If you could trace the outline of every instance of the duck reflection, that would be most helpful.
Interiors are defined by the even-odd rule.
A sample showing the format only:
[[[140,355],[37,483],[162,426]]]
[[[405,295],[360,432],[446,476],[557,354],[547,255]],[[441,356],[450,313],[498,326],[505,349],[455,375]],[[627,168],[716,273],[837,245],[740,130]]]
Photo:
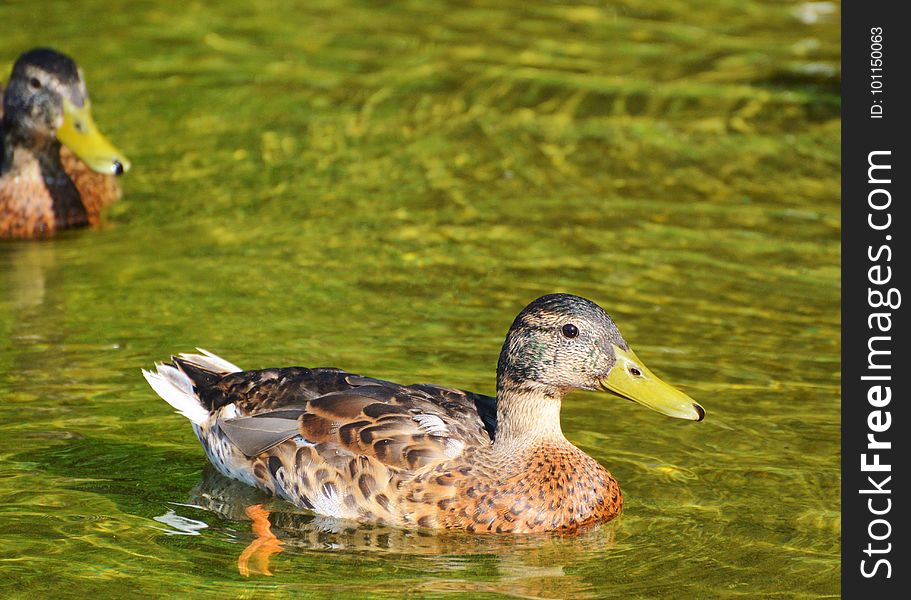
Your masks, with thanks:
[[[195,535],[208,526],[204,523],[178,514],[181,506],[201,509],[231,521],[251,521],[253,537],[238,556],[237,567],[242,576],[273,575],[271,557],[282,552],[326,551],[371,552],[433,558],[437,556],[433,577],[424,584],[436,591],[453,590],[484,592],[507,592],[525,597],[590,597],[595,595],[595,588],[565,568],[591,559],[592,555],[609,551],[614,547],[616,521],[580,535],[564,536],[553,534],[523,535],[476,535],[459,531],[409,530],[342,520],[311,514],[235,480],[225,477],[207,464],[201,480],[190,492],[187,502],[156,519],[172,528],[167,531],[172,534]],[[496,567],[496,582],[467,581],[445,575],[465,568],[464,558],[479,556]],[[241,533],[237,539],[245,541],[250,538]]]
[[[46,294],[46,273],[56,267],[56,246],[48,243],[35,243],[7,242],[0,249],[0,279],[5,285],[0,286],[6,291],[3,300],[8,301],[13,310],[21,311],[39,307],[44,303]]]

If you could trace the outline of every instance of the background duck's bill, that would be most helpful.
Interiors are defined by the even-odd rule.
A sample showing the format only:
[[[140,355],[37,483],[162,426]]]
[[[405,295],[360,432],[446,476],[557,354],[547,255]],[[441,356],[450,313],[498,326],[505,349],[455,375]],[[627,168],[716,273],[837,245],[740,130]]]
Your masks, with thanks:
[[[82,107],[77,107],[65,98],[64,103],[64,118],[63,123],[57,131],[57,137],[59,141],[68,147],[93,170],[98,172],[119,175],[130,169],[130,161],[103,136],[96,126],[92,117],[89,102],[85,103]]]
[[[631,350],[624,350],[617,346],[613,346],[617,361],[607,377],[601,380],[602,388],[623,397],[634,401],[665,415],[678,418],[700,421],[705,417],[705,410],[687,395],[664,382],[652,373]]]

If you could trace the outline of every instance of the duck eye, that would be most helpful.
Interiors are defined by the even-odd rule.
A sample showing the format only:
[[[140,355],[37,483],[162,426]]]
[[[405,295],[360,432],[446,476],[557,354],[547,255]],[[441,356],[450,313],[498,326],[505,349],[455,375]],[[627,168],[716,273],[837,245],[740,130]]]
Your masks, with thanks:
[[[574,324],[568,323],[562,327],[562,332],[564,336],[571,339],[577,337],[579,333],[578,328]]]
[[[630,367],[629,370],[630,374],[634,376],[638,377],[642,375],[641,371],[638,368],[634,367]]]
[[[41,88],[43,86],[42,85],[39,79],[33,77],[33,78],[30,79],[29,84],[31,88],[36,90]]]

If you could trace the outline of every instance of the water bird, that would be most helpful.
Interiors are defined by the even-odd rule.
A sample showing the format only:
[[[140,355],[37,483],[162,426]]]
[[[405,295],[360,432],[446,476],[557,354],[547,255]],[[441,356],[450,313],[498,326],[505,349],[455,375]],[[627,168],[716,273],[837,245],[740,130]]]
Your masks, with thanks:
[[[37,48],[23,53],[14,64],[8,86],[0,91],[3,106],[0,110],[0,238],[48,238],[59,230],[97,224],[103,208],[120,198],[121,190],[115,178],[130,169],[130,161],[100,133],[92,117],[91,106],[82,72],[70,57],[49,48]]]
[[[321,515],[401,527],[458,528],[476,532],[579,532],[618,516],[623,503],[619,485],[610,472],[567,440],[560,427],[560,403],[571,390],[602,390],[624,397],[672,417],[701,421],[706,412],[688,396],[657,378],[632,351],[607,313],[593,301],[569,294],[551,294],[536,299],[521,311],[510,327],[498,361],[496,397],[429,384],[402,385],[330,368],[289,367],[246,371],[209,352],[181,354],[142,373],[155,392],[190,421],[212,464],[221,472]]]

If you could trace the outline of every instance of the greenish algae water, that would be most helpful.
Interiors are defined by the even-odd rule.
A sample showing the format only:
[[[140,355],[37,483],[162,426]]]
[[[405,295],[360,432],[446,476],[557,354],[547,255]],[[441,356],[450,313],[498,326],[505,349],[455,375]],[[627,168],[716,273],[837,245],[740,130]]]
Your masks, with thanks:
[[[0,4],[0,79],[23,49],[50,44],[76,57],[86,73],[99,125],[134,162],[123,182],[125,195],[100,230],[70,233],[47,243],[0,243],[0,595],[11,598],[165,595],[236,597],[425,597],[820,598],[839,594],[839,50],[837,6],[829,3],[652,0],[570,5],[515,2],[432,3],[242,2],[48,1],[13,0]],[[427,381],[492,393],[499,346],[514,315],[531,299],[553,290],[582,294],[604,305],[647,365],[703,403],[709,414],[704,423],[679,422],[603,394],[575,393],[563,405],[564,433],[615,473],[625,492],[625,513],[611,525],[579,537],[485,537],[376,529],[326,522],[206,472],[204,456],[188,425],[149,390],[138,370],[175,352],[204,346],[243,366],[328,365],[402,382]],[[244,508],[259,501],[269,508],[283,550],[244,577],[237,561],[254,538]]]

